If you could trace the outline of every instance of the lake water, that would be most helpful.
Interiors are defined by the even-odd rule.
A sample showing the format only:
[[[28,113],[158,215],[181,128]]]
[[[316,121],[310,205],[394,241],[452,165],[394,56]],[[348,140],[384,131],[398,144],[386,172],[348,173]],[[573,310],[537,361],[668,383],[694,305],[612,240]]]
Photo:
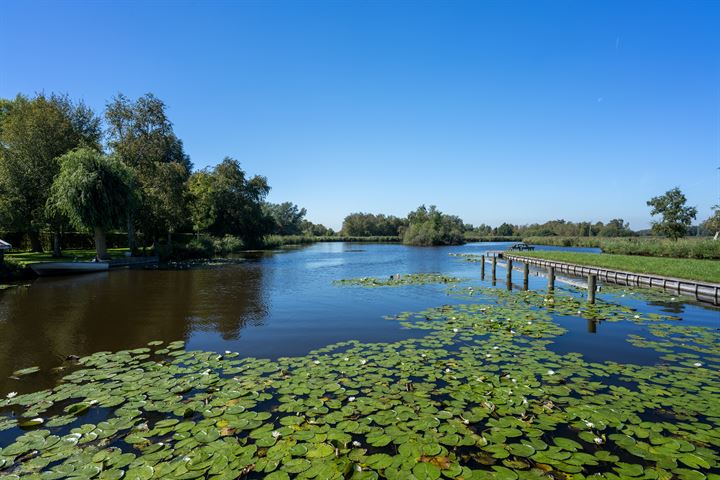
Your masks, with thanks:
[[[0,396],[10,391],[27,392],[52,385],[60,375],[49,370],[63,364],[65,357],[140,347],[153,340],[185,340],[189,349],[239,352],[243,356],[269,357],[294,356],[340,341],[384,342],[420,336],[423,331],[403,329],[398,322],[386,320],[384,316],[469,300],[447,295],[445,285],[428,285],[391,288],[364,288],[333,285],[334,280],[373,276],[387,277],[393,274],[436,272],[469,279],[468,284],[491,286],[488,264],[486,280],[480,280],[480,265],[449,254],[454,253],[478,254],[505,248],[510,244],[477,243],[454,247],[424,248],[389,244],[321,243],[261,253],[248,253],[230,263],[199,265],[184,269],[127,269],[81,276],[38,279],[29,285],[0,291]],[[580,352],[590,361],[613,361],[653,364],[659,355],[655,350],[635,348],[625,340],[628,334],[642,332],[646,327],[629,322],[602,323],[593,331],[584,319],[565,317],[557,320],[569,332],[555,339],[551,349],[559,353]],[[686,303],[649,302],[615,295],[614,300],[644,312],[669,313],[679,316],[687,325],[720,326],[720,310]],[[38,365],[43,372],[21,380],[9,378],[16,369]],[[530,276],[530,290],[546,288],[545,278]],[[505,288],[505,269],[498,267],[497,288]],[[522,286],[521,272],[513,273],[516,289]],[[558,283],[558,289],[571,288]],[[594,249],[564,249],[590,251]]]

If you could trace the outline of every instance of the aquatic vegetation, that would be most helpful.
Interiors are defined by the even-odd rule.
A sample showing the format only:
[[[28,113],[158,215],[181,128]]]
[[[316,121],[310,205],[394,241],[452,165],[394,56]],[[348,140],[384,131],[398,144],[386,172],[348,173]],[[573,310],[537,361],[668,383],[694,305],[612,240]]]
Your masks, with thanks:
[[[464,279],[433,273],[420,273],[416,274],[397,274],[391,275],[387,278],[367,277],[352,279],[335,280],[334,284],[338,285],[372,287],[399,286],[435,284],[440,284],[457,283],[465,281]]]
[[[482,255],[465,253],[451,253],[448,255],[461,258],[468,262],[472,262],[479,263],[483,261]]]
[[[270,360],[240,357],[236,354],[184,350],[183,342],[152,342],[147,347],[113,353],[102,351],[79,360],[79,368],[52,390],[0,398],[0,438],[11,438],[0,450],[0,475],[45,478],[158,478],[475,479],[607,479],[638,478],[719,479],[720,470],[720,331],[700,327],[686,328],[663,317],[634,316],[631,308],[602,302],[592,308],[571,295],[547,296],[530,292],[509,293],[502,290],[454,287],[453,292],[476,301],[387,317],[408,327],[428,330],[425,337],[391,343],[368,344],[352,341],[332,345],[299,357]],[[546,347],[565,330],[553,321],[553,315],[592,316],[613,321],[624,319],[648,326],[652,339],[629,338],[645,347],[667,350],[660,365],[644,365],[586,362],[580,354],[557,354]]]

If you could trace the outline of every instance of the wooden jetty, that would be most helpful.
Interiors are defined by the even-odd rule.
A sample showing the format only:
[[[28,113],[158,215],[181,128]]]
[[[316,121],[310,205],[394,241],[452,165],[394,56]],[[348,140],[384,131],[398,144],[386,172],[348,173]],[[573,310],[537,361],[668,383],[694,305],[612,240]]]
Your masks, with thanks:
[[[109,261],[110,268],[114,268],[130,266],[142,265],[155,264],[159,263],[159,256],[140,256],[138,257],[130,257],[116,258]]]
[[[589,266],[522,256],[506,252],[498,252],[497,256],[506,260],[522,263],[548,269],[553,272],[553,277],[555,271],[561,272],[576,276],[599,279],[606,283],[611,283],[620,285],[651,288],[659,288],[668,292],[691,297],[698,301],[720,306],[720,284],[690,280],[678,278],[608,269],[600,267]]]

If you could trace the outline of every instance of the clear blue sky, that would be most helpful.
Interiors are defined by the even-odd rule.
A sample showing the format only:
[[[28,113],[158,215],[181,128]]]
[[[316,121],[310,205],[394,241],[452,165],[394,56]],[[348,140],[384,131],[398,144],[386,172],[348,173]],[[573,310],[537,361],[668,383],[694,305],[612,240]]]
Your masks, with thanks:
[[[271,202],[292,201],[308,209],[310,219],[337,228],[345,214],[359,210],[402,215],[424,202],[475,224],[526,223],[561,218],[570,220],[624,218],[635,228],[647,227],[650,219],[646,199],[679,185],[704,220],[720,191],[720,1],[587,2],[583,1],[523,2],[327,1],[317,2],[0,2],[0,96],[10,97],[20,92],[65,92],[99,110],[118,91],[134,97],[151,91],[167,103],[172,121],[196,167],[210,166],[228,155],[239,159],[249,173],[267,175],[272,187]]]

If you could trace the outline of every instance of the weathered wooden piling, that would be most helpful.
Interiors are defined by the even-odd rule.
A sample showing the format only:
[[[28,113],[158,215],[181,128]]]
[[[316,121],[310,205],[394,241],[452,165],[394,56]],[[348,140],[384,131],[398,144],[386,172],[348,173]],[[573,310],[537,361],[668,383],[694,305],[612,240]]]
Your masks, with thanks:
[[[513,267],[512,264],[512,260],[507,259],[509,260],[506,260],[506,281],[508,290],[512,290],[512,271]]]
[[[498,256],[492,256],[492,278],[493,282],[495,282],[497,277],[496,277],[497,257]]]
[[[484,280],[485,272],[485,255],[481,255],[481,279]]]
[[[588,287],[588,295],[587,297],[588,303],[593,304],[595,303],[595,298],[597,287],[597,275],[590,274],[587,281]]]
[[[524,262],[523,267],[523,290],[527,291],[529,288],[529,264]]]
[[[548,291],[554,291],[555,285],[555,268],[551,266],[552,267],[548,267],[548,272],[547,276],[548,280]]]

